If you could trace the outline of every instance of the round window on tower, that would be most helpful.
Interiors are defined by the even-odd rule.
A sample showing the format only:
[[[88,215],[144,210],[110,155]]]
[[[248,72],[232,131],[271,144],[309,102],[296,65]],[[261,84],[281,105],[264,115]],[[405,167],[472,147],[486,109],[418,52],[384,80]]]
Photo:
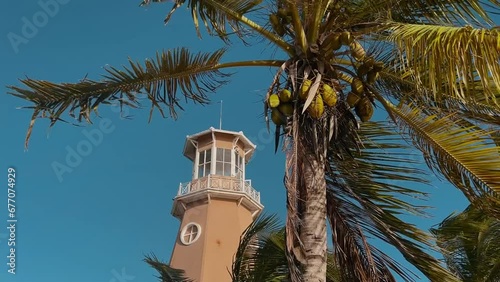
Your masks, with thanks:
[[[195,242],[200,237],[201,233],[201,226],[196,223],[192,222],[187,224],[183,227],[183,228],[181,232],[180,237],[181,242],[185,245],[189,245]]]

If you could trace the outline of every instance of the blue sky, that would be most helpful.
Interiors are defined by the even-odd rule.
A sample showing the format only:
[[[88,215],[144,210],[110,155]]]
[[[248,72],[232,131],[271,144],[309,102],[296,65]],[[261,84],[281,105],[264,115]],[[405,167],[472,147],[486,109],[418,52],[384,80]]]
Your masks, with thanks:
[[[223,129],[244,132],[259,148],[247,168],[247,176],[259,192],[266,211],[285,218],[285,196],[282,182],[284,154],[274,154],[272,136],[267,134],[262,116],[262,98],[274,74],[269,68],[237,69],[230,83],[212,97],[214,103],[205,107],[188,103],[177,121],[165,119],[155,112],[152,122],[148,123],[149,104],[144,103],[144,110],[127,110],[132,119],[123,119],[115,108],[102,109],[94,124],[80,127],[59,123],[49,131],[47,120],[37,120],[28,151],[24,150],[24,139],[31,115],[31,111],[15,109],[29,104],[6,93],[6,87],[0,97],[0,128],[3,133],[0,159],[4,182],[0,191],[0,281],[12,282],[95,281],[157,281],[152,270],[142,261],[143,255],[152,252],[168,262],[180,223],[169,213],[180,182],[190,181],[192,163],[181,155],[185,137],[219,124],[219,100],[223,100]],[[86,76],[97,79],[106,64],[118,66],[126,63],[128,57],[140,61],[153,56],[157,50],[186,46],[195,51],[210,51],[223,46],[221,42],[206,35],[202,40],[197,38],[185,8],[176,13],[168,26],[163,26],[163,19],[172,4],[138,7],[139,1],[99,1],[44,0],[38,1],[9,1],[0,13],[3,22],[0,26],[1,85],[20,85],[17,80],[26,75],[33,78],[59,82],[73,82]],[[430,211],[435,217],[425,219],[406,217],[426,230],[452,212],[461,210],[467,205],[458,191],[433,177],[433,187],[421,187],[424,191],[433,193],[427,204],[436,207]],[[16,168],[16,249],[16,275],[7,273],[7,191],[6,180],[8,167]],[[52,167],[54,163],[64,164],[69,151],[74,150],[88,139],[85,133],[100,129],[100,122],[104,122],[106,131],[99,142],[95,142],[71,171],[58,175]],[[246,47],[235,41],[224,60],[269,58],[274,52],[263,44],[256,47]],[[53,13],[48,14],[40,3],[57,3],[57,9],[51,6]],[[28,30],[26,22],[37,23],[36,30]],[[24,36],[23,42],[12,43],[15,36]],[[382,248],[400,260],[393,249]]]

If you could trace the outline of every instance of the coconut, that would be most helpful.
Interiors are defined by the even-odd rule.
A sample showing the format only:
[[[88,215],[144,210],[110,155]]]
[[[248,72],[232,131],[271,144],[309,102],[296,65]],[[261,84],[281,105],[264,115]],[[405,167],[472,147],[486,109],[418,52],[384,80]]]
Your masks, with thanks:
[[[331,86],[327,84],[323,84],[322,87],[322,97],[325,104],[331,107],[335,105],[337,101],[338,97],[336,92]]]
[[[340,38],[341,35],[338,33],[331,33],[325,38],[322,45],[323,45],[323,49],[327,52],[329,52],[340,49],[342,45]]]
[[[365,122],[370,120],[373,115],[374,111],[374,110],[373,106],[370,100],[366,97],[364,97],[364,98],[360,100],[358,104],[356,105],[355,110],[356,114],[357,114],[361,121]]]
[[[373,68],[374,70],[378,72],[382,70],[384,67],[384,63],[379,61],[378,61],[374,63]]]
[[[281,102],[285,102],[285,103],[290,101],[292,97],[291,91],[287,89],[282,89],[279,94],[279,98]]]
[[[358,94],[351,92],[349,92],[346,98],[346,102],[347,102],[350,108],[355,107],[359,101],[360,100],[360,96]]]
[[[271,108],[275,108],[279,106],[280,102],[279,96],[276,94],[272,94],[269,96],[268,103]]]
[[[287,117],[292,115],[294,110],[293,105],[292,103],[282,103],[278,106],[278,110]]]
[[[350,44],[349,44],[351,51],[351,55],[358,61],[362,61],[366,55],[366,52],[360,43],[356,41],[354,41]]]
[[[349,45],[353,40],[351,33],[348,31],[343,31],[341,34],[340,39],[342,44],[345,45]]]
[[[353,92],[360,95],[363,93],[364,89],[363,83],[360,79],[356,78],[354,78],[351,84],[351,88],[352,92]]]
[[[307,109],[311,117],[317,119],[321,117],[324,111],[324,104],[321,95],[316,95],[316,96],[312,101],[308,108]]]
[[[360,77],[362,77],[368,73],[371,69],[371,67],[364,63],[360,65],[357,69],[357,75]]]
[[[273,108],[271,112],[271,120],[277,125],[282,125],[286,124],[286,118],[277,108]]]
[[[308,96],[308,93],[309,89],[313,82],[311,81],[313,80],[305,79],[302,84],[301,88],[300,95],[299,95],[302,100],[306,100]]]

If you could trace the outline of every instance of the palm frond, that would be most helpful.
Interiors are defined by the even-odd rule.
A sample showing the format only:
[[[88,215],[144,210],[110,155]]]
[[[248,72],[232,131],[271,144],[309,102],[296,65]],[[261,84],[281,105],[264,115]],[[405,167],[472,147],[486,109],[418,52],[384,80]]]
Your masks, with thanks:
[[[222,39],[226,44],[230,43],[230,35],[237,35],[245,44],[245,38],[256,33],[266,38],[280,47],[286,52],[290,53],[293,52],[292,46],[288,44],[280,37],[251,20],[244,15],[250,12],[264,8],[260,6],[262,1],[246,0],[189,0],[187,5],[191,12],[192,19],[198,35],[201,39],[200,24],[200,19],[203,24],[210,35],[215,35]],[[171,10],[164,21],[166,25],[168,23],[173,13],[180,7],[185,4],[185,0],[175,0]],[[162,0],[144,0],[140,5],[147,5],[151,2],[165,2]],[[232,30],[228,31],[228,26]]]
[[[162,105],[167,106],[172,117],[176,118],[176,110],[182,108],[179,102],[178,91],[182,93],[186,101],[204,104],[209,102],[207,94],[215,92],[219,87],[227,83],[228,74],[221,72],[220,69],[228,66],[219,63],[226,50],[221,49],[214,52],[193,54],[185,48],[180,48],[156,54],[156,60],[146,60],[144,66],[129,59],[129,67],[123,67],[123,71],[112,67],[106,68],[107,72],[100,81],[85,79],[76,83],[56,83],[28,78],[20,80],[26,87],[9,86],[11,94],[33,103],[34,112],[50,119],[52,127],[59,120],[64,112],[68,111],[70,116],[75,118],[75,112],[78,112],[76,119],[80,122],[84,119],[91,123],[91,111],[97,111],[98,105],[116,101],[122,106],[138,107],[141,93],[146,95],[151,102],[151,108],[150,119],[154,108],[158,109],[165,118]],[[28,131],[26,142],[27,147],[34,121],[38,116],[34,115]]]
[[[384,261],[379,261],[379,257],[372,252],[377,248],[367,243],[367,239],[364,235],[359,225],[351,224],[352,220],[349,219],[351,215],[344,213],[346,211],[342,207],[342,203],[330,189],[327,193],[327,212],[330,225],[332,228],[332,237],[334,244],[334,256],[336,261],[344,271],[340,272],[341,281],[395,281],[395,280]]]
[[[161,282],[194,282],[194,281],[184,276],[184,271],[170,267],[169,265],[161,261],[157,258],[155,254],[145,255],[144,261],[156,270],[159,274],[158,278],[159,278]]]
[[[392,107],[392,111],[396,118],[401,129],[412,137],[415,146],[422,151],[427,164],[432,170],[437,171],[463,192],[469,200],[473,200],[482,195],[500,192],[500,150],[490,138],[490,132],[474,128],[464,128],[458,125],[449,117],[438,118],[434,116],[426,116],[420,109],[402,105],[400,108]]]
[[[277,271],[269,271],[269,269],[262,267],[260,259],[269,259],[269,262],[280,265],[281,257],[284,253],[269,252],[268,248],[272,247],[269,243],[275,243],[275,241],[269,241],[269,236],[276,233],[279,229],[278,218],[274,215],[270,215],[260,214],[246,229],[240,237],[240,241],[235,255],[233,261],[231,276],[233,282],[252,281],[260,281],[258,280],[253,280],[260,275],[268,276],[279,275],[277,276],[283,275],[283,272]],[[261,256],[263,251],[271,256],[268,258],[262,258]],[[269,280],[261,280],[264,281],[271,281]]]
[[[431,232],[436,236],[438,245],[443,249],[443,254],[448,267],[464,281],[496,281],[500,279],[500,273],[498,270],[500,263],[500,240],[500,219],[491,217],[473,203],[461,213],[457,214],[453,214],[446,218],[438,227],[431,229]]]
[[[380,72],[380,77],[375,86],[378,90],[391,100],[397,100],[403,103],[409,104],[410,103],[421,108],[427,114],[448,115],[452,114],[477,124],[488,124],[492,126],[500,126],[500,104],[495,105],[484,100],[484,90],[479,80],[473,81],[473,85],[469,90],[470,99],[466,101],[447,94],[444,86],[439,95],[440,101],[435,100],[431,90],[408,78],[410,73],[388,67],[384,71]],[[390,56],[386,56],[383,60],[389,66],[394,65],[394,58]],[[500,102],[500,90],[493,93]]]
[[[331,8],[333,5],[334,1],[330,0],[302,0],[300,1],[278,1],[278,7],[280,6],[284,7],[293,13],[297,12],[296,15],[292,15],[292,22],[296,20],[301,22],[294,22],[293,24],[296,37],[301,37],[299,30],[307,30],[307,38],[304,38],[309,45],[316,44],[319,36],[320,26],[327,17],[328,11],[333,12]]]
[[[328,216],[333,232],[337,259],[341,268],[347,271],[345,281],[395,281],[390,270],[402,277],[404,281],[414,281],[416,276],[366,241],[369,236],[373,236],[396,247],[407,260],[414,265],[432,281],[455,281],[455,278],[440,265],[439,261],[428,254],[426,249],[431,247],[430,236],[413,225],[405,222],[397,217],[403,213],[425,215],[424,207],[415,205],[408,201],[401,199],[401,195],[420,198],[427,197],[425,193],[405,187],[405,183],[427,184],[425,173],[415,167],[417,163],[407,151],[408,147],[402,143],[397,133],[391,130],[393,126],[386,122],[371,122],[362,124],[360,135],[364,148],[350,158],[347,152],[330,151],[327,181]]]
[[[465,102],[479,100],[472,93],[477,94],[475,81],[480,80],[483,91],[481,100],[488,104],[498,105],[497,94],[500,90],[500,66],[498,62],[500,58],[500,52],[494,52],[490,50],[499,50],[500,32],[495,29],[475,29],[470,26],[462,27],[454,27],[418,24],[391,23],[390,28],[391,34],[388,39],[395,43],[399,50],[400,69],[407,73],[409,77],[431,91],[422,93],[424,95],[433,95],[433,100],[440,101],[443,95],[448,95]]]
[[[257,282],[267,281],[272,282],[290,281],[288,263],[286,255],[286,250],[285,227],[278,228],[274,223],[265,227],[261,224],[263,220],[268,220],[272,216],[263,216],[257,219],[261,223],[257,222],[252,228],[257,229],[244,234],[255,234],[249,239],[242,238],[240,242],[239,251],[235,256],[233,267],[237,268],[233,275],[232,281]],[[336,263],[332,252],[328,251],[328,255],[327,282],[340,282],[339,277],[341,272],[339,267]]]
[[[449,114],[456,113],[462,117],[476,122],[481,123],[489,124],[493,126],[500,126],[500,106],[490,105],[479,102],[472,101],[468,102],[463,101],[452,97],[446,97],[442,103],[436,105],[441,109],[445,108]],[[433,104],[430,101],[429,104]]]
[[[353,11],[352,16],[356,17],[358,21],[364,20],[369,22],[375,20],[389,11],[391,18],[399,22],[412,23],[433,23],[438,24],[443,23],[456,24],[466,22],[480,25],[485,24],[491,24],[492,20],[486,10],[486,5],[490,5],[490,10],[498,10],[499,1],[493,0],[489,1],[467,0],[420,0],[414,1],[404,0],[400,1],[392,0],[366,0],[364,1],[353,1],[350,3],[354,7],[348,9]]]
[[[191,10],[191,14],[193,18],[193,22],[197,31],[198,35],[200,35],[199,26],[199,20],[200,18],[210,34],[214,34],[214,32],[225,40],[227,40],[228,32],[226,31],[226,27],[229,23],[235,32],[241,32],[239,22],[227,15],[228,11],[242,15],[256,8],[261,3],[258,1],[243,0],[227,1],[224,0],[208,1],[190,0],[187,5]],[[174,4],[169,13],[164,19],[164,23],[168,24],[173,13],[180,7],[185,4],[185,0],[174,0]],[[141,2],[140,6],[145,6],[150,4],[151,2],[155,3],[165,2],[166,0],[145,0]]]
[[[246,262],[252,262],[248,264],[247,278],[243,280],[237,280],[240,281],[252,282],[267,281],[287,281],[289,274],[286,255],[285,238],[285,229],[281,228],[280,230],[267,234],[261,234],[259,239],[254,246],[252,258]]]

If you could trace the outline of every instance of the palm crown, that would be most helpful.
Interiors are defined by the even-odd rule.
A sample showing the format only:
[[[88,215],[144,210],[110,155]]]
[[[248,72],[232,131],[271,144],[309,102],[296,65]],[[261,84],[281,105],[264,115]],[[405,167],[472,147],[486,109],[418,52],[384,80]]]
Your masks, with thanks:
[[[76,83],[55,83],[27,78],[22,80],[25,87],[10,86],[11,94],[34,103],[34,110],[26,141],[28,142],[34,122],[39,116],[51,118],[51,127],[67,112],[79,121],[91,121],[92,114],[100,105],[114,101],[126,106],[138,106],[138,93],[145,93],[151,102],[151,111],[157,109],[166,117],[165,108],[173,118],[181,107],[179,94],[196,103],[209,103],[209,94],[228,82],[227,68],[257,66],[277,68],[264,101],[264,112],[267,122],[274,121],[277,147],[282,138],[286,159],[285,184],[287,191],[286,249],[291,281],[326,281],[326,218],[333,231],[334,257],[345,281],[394,281],[393,272],[409,282],[414,278],[396,262],[368,242],[367,236],[373,236],[395,246],[408,260],[433,281],[452,281],[457,279],[424,251],[431,244],[429,235],[396,217],[400,212],[423,213],[422,209],[401,199],[401,195],[419,196],[424,193],[406,187],[405,182],[427,183],[424,173],[413,166],[400,137],[412,140],[414,146],[420,150],[431,170],[442,175],[472,201],[481,196],[496,197],[500,189],[500,159],[499,155],[500,95],[500,36],[486,10],[498,10],[499,4],[496,0],[484,1],[425,0],[409,1],[371,0],[348,1],[320,0],[281,0],[264,2],[256,0],[176,0],[164,23],[169,22],[177,8],[186,5],[190,10],[197,33],[201,36],[200,26],[205,26],[209,34],[219,37],[226,44],[235,39],[247,41],[253,36],[266,41],[282,51],[278,59],[226,62],[222,60],[226,49],[194,54],[184,48],[157,53],[156,58],[142,63],[130,61],[129,66],[122,69],[110,67],[101,80],[84,79]],[[391,122],[369,122],[375,108],[386,110]],[[484,205],[488,210],[499,216],[493,205]],[[141,5],[164,1],[144,0]]]

